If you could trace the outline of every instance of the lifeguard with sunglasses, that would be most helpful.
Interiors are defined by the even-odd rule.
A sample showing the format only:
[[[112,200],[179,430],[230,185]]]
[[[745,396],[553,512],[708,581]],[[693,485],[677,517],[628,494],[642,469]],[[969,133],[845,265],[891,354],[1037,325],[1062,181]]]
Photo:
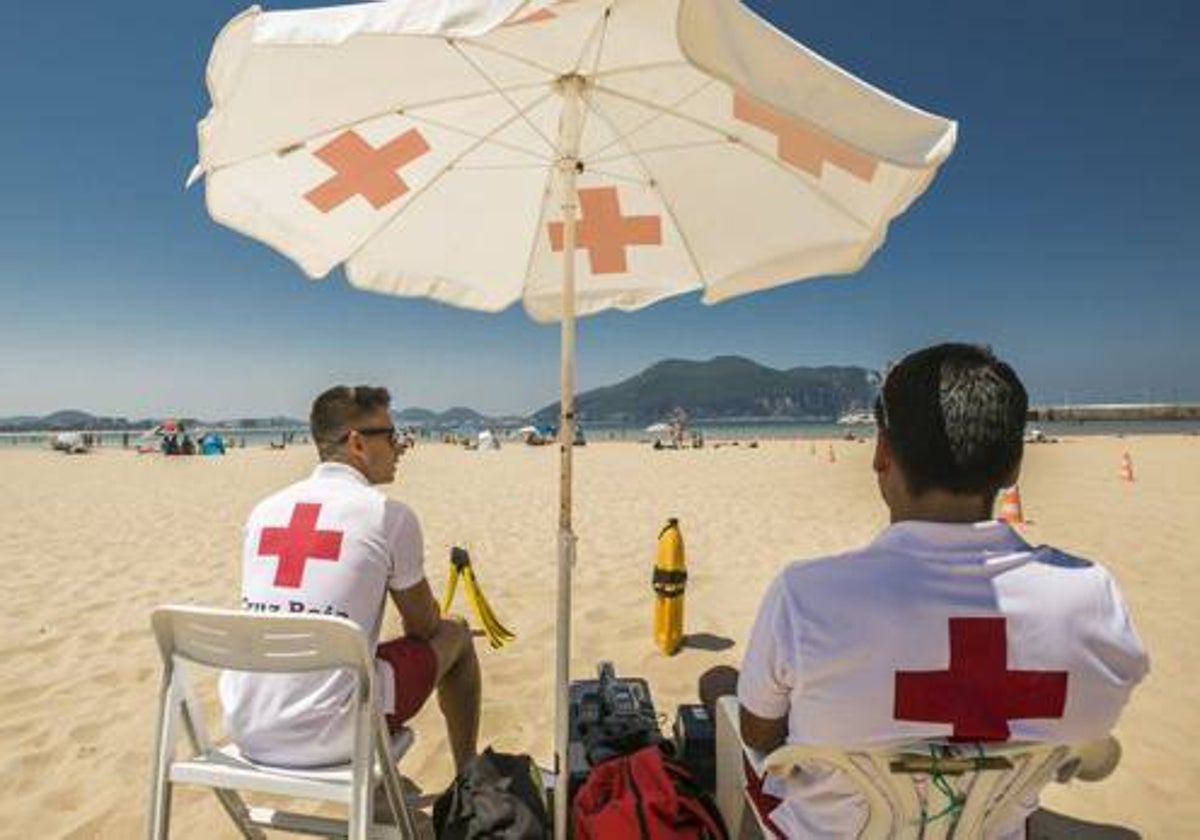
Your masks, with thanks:
[[[397,462],[405,447],[391,420],[389,394],[385,388],[336,386],[322,393],[312,405],[311,430],[321,461],[310,476],[266,498],[253,509],[245,526],[241,589],[243,608],[254,611],[335,615],[357,622],[375,647],[382,707],[390,724],[396,727],[415,715],[436,686],[456,767],[461,768],[476,752],[481,692],[479,667],[468,627],[462,620],[442,618],[424,573],[423,535],[414,511],[375,488],[394,481]],[[323,672],[301,675],[273,675],[225,672],[219,685],[227,731],[248,758],[276,765],[306,767],[345,762],[352,753],[354,678],[347,672]],[[405,635],[379,643],[382,617],[389,594],[401,615]]]

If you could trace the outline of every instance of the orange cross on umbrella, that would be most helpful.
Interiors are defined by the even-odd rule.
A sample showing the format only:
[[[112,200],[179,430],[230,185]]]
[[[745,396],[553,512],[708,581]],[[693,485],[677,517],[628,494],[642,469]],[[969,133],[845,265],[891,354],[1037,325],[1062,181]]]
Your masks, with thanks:
[[[316,156],[335,171],[335,175],[305,194],[305,198],[320,211],[327,214],[356,195],[362,195],[377,211],[407,193],[410,188],[397,173],[398,169],[427,153],[430,148],[423,136],[415,129],[410,129],[378,148],[372,146],[353,130],[346,130],[315,152]]]
[[[593,274],[624,273],[628,270],[626,248],[632,245],[662,245],[661,218],[655,215],[622,216],[616,187],[579,188],[578,195],[582,216],[577,225],[577,247],[588,250],[590,268]],[[559,253],[563,250],[563,222],[551,222],[548,226],[552,250]]]
[[[778,154],[781,159],[817,177],[822,175],[824,164],[828,162],[868,183],[873,179],[878,163],[875,159],[839,141],[830,135],[798,120],[787,116],[740,92],[734,92],[733,117],[776,135],[778,142]]]

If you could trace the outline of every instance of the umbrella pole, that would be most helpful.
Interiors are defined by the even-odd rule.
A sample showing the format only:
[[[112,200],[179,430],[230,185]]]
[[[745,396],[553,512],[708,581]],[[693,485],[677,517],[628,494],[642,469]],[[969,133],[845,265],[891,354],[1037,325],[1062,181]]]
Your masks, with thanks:
[[[560,499],[558,550],[555,692],[555,762],[554,831],[556,840],[565,840],[567,832],[570,765],[568,760],[570,663],[571,579],[576,551],[576,537],[572,529],[572,463],[575,425],[574,396],[576,313],[575,308],[575,265],[578,153],[582,123],[583,77],[570,75],[557,80],[564,104],[560,121],[558,169],[560,176],[563,241],[561,335]]]

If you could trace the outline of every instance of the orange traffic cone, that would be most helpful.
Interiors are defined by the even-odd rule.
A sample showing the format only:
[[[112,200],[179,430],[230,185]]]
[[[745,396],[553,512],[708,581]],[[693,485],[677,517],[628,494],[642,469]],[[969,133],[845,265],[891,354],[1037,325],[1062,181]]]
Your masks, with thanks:
[[[998,518],[1011,525],[1025,524],[1019,488],[1015,485],[1001,491],[1001,503]]]
[[[837,461],[836,453],[832,444],[829,444],[828,459],[829,463],[836,463]]]
[[[1135,482],[1133,466],[1130,454],[1126,451],[1122,457],[1121,466],[1119,475],[1122,480],[1128,482]]]

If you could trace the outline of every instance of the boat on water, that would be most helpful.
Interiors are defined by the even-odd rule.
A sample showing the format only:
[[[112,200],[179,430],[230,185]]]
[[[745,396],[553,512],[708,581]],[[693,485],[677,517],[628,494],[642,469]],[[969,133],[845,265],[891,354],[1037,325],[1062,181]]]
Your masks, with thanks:
[[[867,410],[858,410],[845,413],[836,421],[840,425],[875,425],[875,419],[873,413]]]

